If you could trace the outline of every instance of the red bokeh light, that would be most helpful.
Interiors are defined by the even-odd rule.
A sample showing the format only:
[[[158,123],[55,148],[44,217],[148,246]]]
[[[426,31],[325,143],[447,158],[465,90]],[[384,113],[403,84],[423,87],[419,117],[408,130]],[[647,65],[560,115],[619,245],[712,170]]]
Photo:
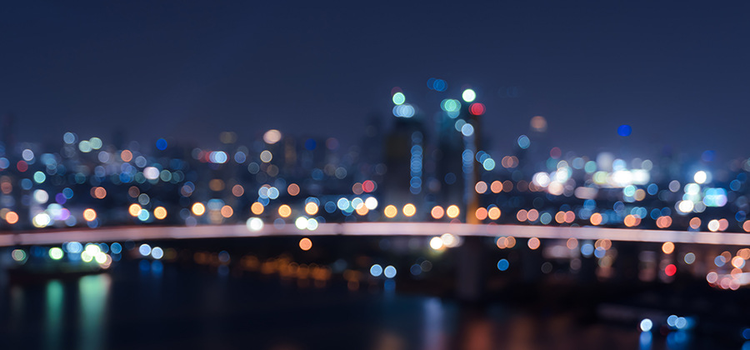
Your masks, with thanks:
[[[22,160],[20,161],[18,161],[17,166],[18,171],[20,172],[24,172],[28,170],[28,166],[26,162]]]
[[[375,190],[375,183],[371,180],[367,180],[363,182],[362,186],[363,190],[367,193],[369,193]]]
[[[557,159],[561,157],[561,152],[560,148],[556,147],[553,147],[550,151],[550,157],[554,159]]]
[[[469,112],[473,115],[480,116],[478,115],[483,115],[485,112],[485,106],[481,103],[472,103],[469,108]]]

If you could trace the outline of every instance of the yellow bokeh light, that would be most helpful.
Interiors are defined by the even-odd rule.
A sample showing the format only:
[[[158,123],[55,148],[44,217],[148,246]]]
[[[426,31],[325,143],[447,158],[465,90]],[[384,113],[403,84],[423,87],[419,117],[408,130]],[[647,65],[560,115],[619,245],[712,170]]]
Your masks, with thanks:
[[[631,214],[629,214],[624,218],[623,223],[628,227],[633,227],[638,225],[639,223],[640,225],[640,218]]]
[[[714,219],[712,220],[710,220],[707,226],[708,226],[709,231],[714,232],[718,231],[720,227],[720,224],[718,220]]]
[[[555,215],[555,221],[559,224],[561,224],[565,222],[565,212],[561,211],[558,211]]]
[[[750,259],[750,249],[748,248],[743,248],[738,250],[737,255],[746,260]]]
[[[723,256],[725,261],[728,262],[731,260],[732,256],[732,255],[729,251],[725,251],[720,254],[722,256]]]
[[[535,116],[530,120],[530,125],[533,130],[538,132],[542,132],[546,131],[547,127],[547,123],[546,119],[542,116]]]
[[[106,197],[107,193],[106,189],[105,189],[102,187],[96,187],[92,189],[92,191],[93,197],[99,199],[103,199]]]
[[[514,237],[510,236],[508,236],[505,242],[506,248],[513,248],[516,244],[516,240]]]
[[[281,140],[282,136],[281,132],[279,130],[273,129],[269,129],[263,136],[263,140],[268,144],[274,144]]]
[[[501,249],[505,249],[507,247],[506,244],[506,238],[504,237],[499,237],[496,242],[497,247]]]
[[[384,208],[384,215],[388,218],[393,218],[397,215],[398,211],[397,208],[393,205],[389,205]]]
[[[223,180],[219,179],[213,179],[209,181],[209,188],[213,191],[221,191],[225,188],[225,184]]]
[[[636,190],[634,197],[636,201],[641,201],[645,199],[646,195],[646,191],[643,190],[643,189],[640,189]]]
[[[744,267],[745,265],[745,259],[739,256],[736,256],[731,259],[731,264],[736,268],[740,269]],[[739,271],[740,273],[743,271]]]
[[[434,219],[441,219],[444,215],[444,209],[440,206],[434,206],[431,211],[431,215],[433,218]]]
[[[125,162],[129,162],[131,161],[133,157],[132,152],[131,152],[128,150],[123,150],[120,155],[121,159]]]
[[[601,224],[603,219],[601,214],[599,213],[595,213],[591,215],[590,220],[591,224],[596,226]]]
[[[289,195],[294,196],[298,195],[300,192],[300,188],[297,184],[293,183],[287,187],[287,193],[288,191]]]
[[[498,180],[494,181],[493,181],[490,187],[491,191],[494,193],[498,193],[502,191],[503,189],[503,183]]]
[[[309,215],[316,215],[319,209],[318,205],[314,202],[308,202],[305,206],[304,211]]]
[[[142,209],[140,205],[136,203],[129,205],[128,211],[131,216],[136,217],[140,214],[141,210]]]
[[[661,249],[663,253],[668,255],[673,253],[675,248],[675,247],[674,243],[667,241],[669,242],[664,242]]]
[[[596,248],[600,248],[605,250],[609,250],[612,246],[612,244],[611,240],[607,239],[600,239],[596,241],[595,240],[594,247]]]
[[[94,209],[88,208],[83,211],[83,216],[86,221],[92,221],[96,219],[97,215]]]
[[[532,222],[536,221],[539,217],[539,213],[536,209],[532,209],[527,212],[527,220]]]
[[[197,202],[195,203],[194,203],[191,209],[192,213],[197,216],[200,216],[204,214],[205,212],[205,207],[202,203],[198,202]]]
[[[370,211],[369,210],[365,205],[360,205],[356,210],[355,208],[356,213],[361,216],[368,215],[366,214]]]
[[[18,222],[19,218],[18,214],[13,211],[6,212],[5,219],[7,223],[12,225]]]
[[[566,223],[572,223],[574,222],[576,217],[574,212],[572,211],[567,211],[565,214],[564,218]]]
[[[527,211],[524,209],[520,209],[517,213],[516,217],[519,222],[525,222],[527,219]]]
[[[535,250],[539,248],[540,246],[540,241],[539,239],[535,237],[530,237],[527,243],[528,247],[532,250]]]
[[[690,228],[695,229],[699,229],[701,225],[701,219],[697,217],[693,217],[689,222]],[[750,232],[749,230],[748,232]]]
[[[668,228],[671,226],[672,222],[672,221],[671,217],[667,216],[662,216],[658,218],[657,217],[656,223],[658,228]]]
[[[439,237],[433,237],[429,242],[430,247],[434,250],[439,251],[437,250],[441,250],[445,247],[444,246],[442,239]]]
[[[514,247],[516,243],[516,239],[511,236],[507,236],[509,237],[501,237],[496,241],[496,245],[501,249],[505,249],[507,248],[509,249]]]
[[[402,211],[405,216],[410,217],[414,216],[416,213],[416,208],[414,204],[408,203],[403,207]]]
[[[443,245],[449,248],[457,247],[458,246],[460,241],[458,237],[450,233],[444,233],[444,234],[440,236]]]
[[[244,193],[244,188],[242,185],[238,184],[237,184],[232,187],[232,194],[236,197],[241,197]]]
[[[446,210],[446,215],[450,218],[455,218],[459,216],[460,212],[460,210],[458,206],[456,205],[450,205]]]
[[[573,250],[571,249],[576,249],[578,245],[578,241],[576,238],[572,237],[567,240],[566,245],[567,248]]]
[[[167,211],[164,207],[160,206],[154,209],[154,217],[159,220],[161,220],[165,219],[167,215]]]
[[[233,214],[233,209],[232,207],[228,205],[224,205],[221,209],[221,214],[224,218],[228,218],[232,216]]]
[[[495,220],[499,219],[501,215],[501,211],[498,207],[494,206],[488,209],[488,216],[491,220]]]
[[[501,161],[501,165],[505,168],[516,168],[519,164],[518,158],[514,156],[504,156]],[[510,187],[510,189],[507,189],[506,192],[511,190],[512,188],[512,182],[509,180],[505,180],[507,181],[503,182],[503,187]]]
[[[266,150],[265,150],[260,153],[259,157],[263,163],[269,163],[273,159],[273,155],[270,151]]]
[[[254,202],[251,206],[251,212],[255,215],[259,215],[263,213],[265,208],[262,203],[258,202]]]
[[[479,207],[475,212],[475,217],[479,220],[481,221],[486,219],[488,215],[487,209],[483,207]]]
[[[299,246],[301,250],[305,251],[309,251],[312,247],[312,241],[308,238],[304,237],[306,238],[302,238],[299,242]]]
[[[291,208],[289,205],[283,204],[278,209],[278,213],[282,218],[286,218],[290,216],[291,216],[292,212]]]

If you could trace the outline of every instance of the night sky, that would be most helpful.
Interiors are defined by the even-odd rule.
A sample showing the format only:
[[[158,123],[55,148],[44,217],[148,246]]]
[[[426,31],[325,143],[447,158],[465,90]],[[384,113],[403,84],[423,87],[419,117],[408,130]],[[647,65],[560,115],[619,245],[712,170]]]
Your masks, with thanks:
[[[350,144],[359,141],[369,116],[378,113],[386,124],[392,122],[390,92],[397,85],[428,120],[433,118],[442,98],[458,98],[463,87],[471,85],[487,108],[484,131],[494,152],[509,152],[518,135],[529,132],[529,119],[537,114],[547,117],[549,144],[590,156],[604,150],[654,157],[667,147],[697,159],[703,150],[715,150],[721,158],[748,156],[750,75],[749,4],[733,3],[646,1],[548,1],[416,2],[408,1],[323,3],[319,2],[119,1],[63,2],[4,2],[0,14],[0,114],[13,113],[17,119],[17,137],[22,141],[62,140],[62,132],[73,131],[84,137],[100,136],[106,141],[120,128],[127,138],[149,143],[161,136],[174,140],[196,140],[207,145],[217,144],[219,131],[235,131],[243,142],[253,139],[271,127],[300,136],[336,136]],[[444,94],[429,90],[425,82],[432,77],[445,79],[450,87]],[[632,124],[633,134],[624,141],[615,131],[620,124]],[[506,96],[509,86],[519,92],[516,97]]]

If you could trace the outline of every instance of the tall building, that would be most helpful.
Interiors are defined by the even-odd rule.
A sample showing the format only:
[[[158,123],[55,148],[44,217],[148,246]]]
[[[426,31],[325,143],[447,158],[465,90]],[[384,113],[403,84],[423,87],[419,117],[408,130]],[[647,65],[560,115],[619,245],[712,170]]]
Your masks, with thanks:
[[[436,124],[437,128],[437,149],[434,155],[436,164],[435,178],[440,183],[435,200],[437,204],[444,205],[457,204],[463,202],[464,190],[464,179],[462,155],[464,150],[464,141],[461,133],[456,130],[456,123],[459,118],[449,116],[449,113],[440,113]]]
[[[397,118],[391,131],[386,137],[384,151],[387,173],[384,180],[386,202],[399,205],[416,200],[423,192],[423,165],[425,133],[424,127],[420,118]]]

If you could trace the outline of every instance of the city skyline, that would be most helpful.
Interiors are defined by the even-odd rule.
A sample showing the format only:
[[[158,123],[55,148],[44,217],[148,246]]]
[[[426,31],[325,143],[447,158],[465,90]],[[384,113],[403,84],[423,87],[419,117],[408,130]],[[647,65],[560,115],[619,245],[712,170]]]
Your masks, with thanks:
[[[182,0],[175,2],[82,0],[74,3],[31,0],[4,3],[0,10],[0,339],[7,348],[99,348],[416,349],[750,349],[750,161],[748,108],[750,4],[696,1],[523,1],[249,2]]]

